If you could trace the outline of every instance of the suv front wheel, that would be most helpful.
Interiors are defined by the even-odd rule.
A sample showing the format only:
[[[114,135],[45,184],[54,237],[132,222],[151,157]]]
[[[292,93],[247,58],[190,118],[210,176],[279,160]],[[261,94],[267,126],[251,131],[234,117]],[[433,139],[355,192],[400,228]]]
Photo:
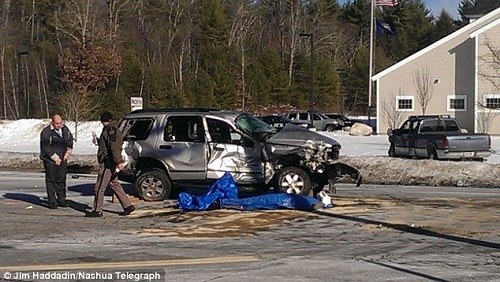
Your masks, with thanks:
[[[137,190],[140,197],[147,201],[161,201],[167,198],[171,191],[171,183],[167,175],[163,170],[154,168],[142,171],[136,179],[135,186]]]
[[[280,191],[291,194],[308,195],[312,187],[312,183],[309,176],[303,169],[296,167],[285,167],[279,172],[277,180],[277,185]]]

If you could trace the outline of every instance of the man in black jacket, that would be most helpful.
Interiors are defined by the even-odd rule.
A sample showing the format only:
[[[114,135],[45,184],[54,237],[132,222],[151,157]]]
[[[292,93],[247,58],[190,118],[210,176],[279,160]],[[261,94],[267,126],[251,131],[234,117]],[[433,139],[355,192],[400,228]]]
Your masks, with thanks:
[[[48,197],[48,208],[53,209],[57,209],[57,206],[68,207],[68,203],[66,200],[66,184],[67,162],[71,154],[73,147],[73,137],[68,127],[64,125],[61,116],[56,114],[52,117],[51,124],[44,128],[40,135],[40,148],[41,152],[40,156],[44,164],[46,188]]]
[[[121,154],[123,142],[123,134],[113,121],[113,115],[109,112],[104,112],[100,118],[103,128],[101,135],[97,140],[98,148],[97,158],[100,166],[94,192],[94,203],[93,210],[85,216],[90,217],[103,217],[102,211],[104,199],[104,193],[108,185],[110,186],[117,197],[124,211],[119,214],[122,216],[126,216],[132,213],[135,209],[118,180],[118,172],[124,169],[126,164]]]

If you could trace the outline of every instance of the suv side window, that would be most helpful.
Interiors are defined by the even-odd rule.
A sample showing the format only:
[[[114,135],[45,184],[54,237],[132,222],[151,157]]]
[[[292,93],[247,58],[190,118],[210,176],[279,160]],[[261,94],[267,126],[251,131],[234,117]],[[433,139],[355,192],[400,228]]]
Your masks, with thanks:
[[[207,118],[208,131],[214,143],[231,144],[235,144],[242,139],[241,135],[233,130],[231,126],[225,122],[215,119]]]
[[[299,115],[299,119],[302,120],[308,120],[308,113],[300,113]]]
[[[312,114],[312,119],[315,120],[321,120],[320,116],[317,114]]]
[[[126,140],[132,141],[139,140],[146,140],[148,137],[152,127],[154,120],[152,119],[125,119],[120,123],[119,127],[122,131],[124,135]]]
[[[167,118],[167,123],[165,127],[163,140],[169,142],[197,142],[201,143],[205,142],[205,138],[203,124],[201,116],[171,116]]]

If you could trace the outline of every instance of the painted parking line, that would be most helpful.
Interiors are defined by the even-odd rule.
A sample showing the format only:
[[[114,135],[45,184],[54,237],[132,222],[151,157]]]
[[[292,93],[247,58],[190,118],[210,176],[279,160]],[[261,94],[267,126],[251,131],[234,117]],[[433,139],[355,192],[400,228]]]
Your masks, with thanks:
[[[35,271],[80,270],[98,270],[105,269],[142,268],[161,267],[183,265],[217,264],[224,263],[231,263],[254,262],[259,261],[258,258],[251,256],[224,256],[220,257],[185,259],[161,260],[141,261],[119,262],[106,262],[86,263],[64,264],[40,265],[10,266],[6,266],[0,267],[0,272],[7,271],[13,272],[14,271]]]

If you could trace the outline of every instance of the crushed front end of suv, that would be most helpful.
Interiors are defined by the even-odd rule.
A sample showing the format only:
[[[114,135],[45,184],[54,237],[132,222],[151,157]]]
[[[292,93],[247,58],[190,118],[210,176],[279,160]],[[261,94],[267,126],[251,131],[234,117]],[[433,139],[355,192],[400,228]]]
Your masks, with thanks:
[[[174,188],[198,188],[207,187],[229,171],[239,185],[241,192],[251,192],[264,191],[272,187],[282,192],[307,195],[312,191],[314,196],[327,185],[333,186],[337,177],[347,174],[354,178],[359,185],[361,178],[358,170],[350,166],[338,162],[340,144],[333,139],[297,126],[289,125],[279,131],[261,120],[247,113],[206,109],[158,109],[135,111],[126,115],[121,121],[119,125],[124,134],[124,151],[127,156],[128,168],[122,175],[122,179],[132,179],[139,194],[143,199],[151,201],[162,200],[170,196]]]

